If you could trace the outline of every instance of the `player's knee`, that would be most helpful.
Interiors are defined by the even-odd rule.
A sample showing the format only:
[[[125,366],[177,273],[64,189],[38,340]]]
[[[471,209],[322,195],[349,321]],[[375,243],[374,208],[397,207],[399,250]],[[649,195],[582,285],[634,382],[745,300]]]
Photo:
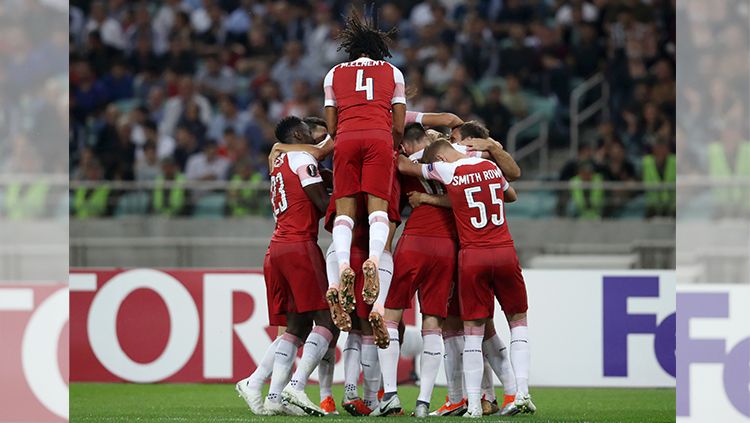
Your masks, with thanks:
[[[400,322],[403,312],[403,310],[386,308],[385,311],[384,316],[385,320],[394,321],[398,322],[399,320]]]
[[[510,324],[517,323],[523,321],[525,321],[527,317],[527,313],[525,312],[521,312],[523,313],[506,313],[506,318],[509,323]]]
[[[442,325],[443,320],[441,317],[433,315],[428,315],[424,314],[422,320],[422,330],[429,330],[440,329]]]

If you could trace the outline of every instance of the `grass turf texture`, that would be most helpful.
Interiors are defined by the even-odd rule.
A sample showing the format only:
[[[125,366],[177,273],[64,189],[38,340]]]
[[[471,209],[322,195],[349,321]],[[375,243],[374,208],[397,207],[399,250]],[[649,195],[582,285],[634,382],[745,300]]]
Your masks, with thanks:
[[[291,417],[287,416],[261,417],[252,415],[245,403],[235,392],[234,385],[214,384],[165,384],[151,385],[71,383],[70,388],[70,422],[220,422],[263,421],[291,423],[304,421],[309,422],[313,417]],[[675,413],[675,389],[569,388],[532,388],[532,394],[539,411],[534,415],[522,415],[511,417],[487,416],[483,420],[498,422],[547,422],[551,423],[588,422],[618,423],[673,422]],[[398,392],[407,416],[411,413],[418,394],[418,386],[401,386]],[[436,387],[432,398],[431,411],[440,406],[444,400],[446,392],[445,388]],[[319,398],[317,384],[307,388],[308,395],[315,403]],[[340,416],[325,417],[326,420],[355,420],[339,408]],[[339,402],[343,394],[343,385],[334,385],[334,397]],[[409,417],[388,417],[376,421],[403,421]],[[443,419],[459,421],[457,417]]]

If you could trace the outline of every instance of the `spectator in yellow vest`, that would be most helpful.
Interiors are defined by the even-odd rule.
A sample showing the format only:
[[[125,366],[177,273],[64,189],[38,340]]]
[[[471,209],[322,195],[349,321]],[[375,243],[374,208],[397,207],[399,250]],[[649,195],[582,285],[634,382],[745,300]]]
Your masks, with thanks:
[[[155,214],[171,217],[186,214],[185,191],[184,185],[185,181],[185,177],[179,170],[178,166],[175,160],[171,158],[164,158],[161,163],[161,167],[162,173],[156,178],[154,190],[152,196],[152,209]],[[174,184],[169,187],[165,187],[166,183]]]
[[[227,206],[229,215],[233,217],[244,217],[253,214],[257,214],[260,204],[265,204],[265,201],[259,201],[259,197],[265,198],[265,196],[259,196],[258,185],[265,178],[259,173],[254,171],[252,166],[248,159],[244,159],[236,162],[234,174],[230,181],[227,196]]]
[[[674,184],[676,181],[676,162],[675,155],[671,153],[670,148],[667,142],[662,140],[658,140],[653,144],[651,154],[644,156],[642,163],[643,182],[647,187],[665,184],[672,184],[671,189],[648,190],[646,193],[646,217],[663,216],[675,216],[675,191]]]
[[[94,217],[102,217],[108,215],[110,210],[110,188],[107,182],[102,180],[103,170],[98,161],[93,160],[89,162],[84,170],[85,181],[91,183],[99,183],[92,187],[83,186],[76,189],[72,203],[73,215],[77,218],[82,219]]]
[[[601,174],[595,171],[594,163],[590,162],[583,162],[578,165],[578,174],[570,180],[570,186],[574,209],[574,214],[578,217],[586,219],[601,219],[603,214],[605,202],[605,194],[602,185],[603,178]],[[584,184],[591,184],[591,187],[584,187]]]

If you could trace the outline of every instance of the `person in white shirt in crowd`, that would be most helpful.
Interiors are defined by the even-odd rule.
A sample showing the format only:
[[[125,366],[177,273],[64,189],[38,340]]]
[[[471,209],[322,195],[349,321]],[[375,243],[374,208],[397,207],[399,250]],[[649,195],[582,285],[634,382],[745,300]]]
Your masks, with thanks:
[[[218,155],[218,147],[216,141],[208,139],[205,143],[201,152],[191,155],[186,163],[186,176],[188,180],[201,181],[213,181],[226,179],[230,163],[227,159]]]
[[[196,103],[199,109],[200,120],[206,125],[210,122],[212,114],[210,103],[203,95],[196,93],[193,81],[190,76],[183,76],[179,82],[179,88],[178,95],[172,97],[166,101],[164,108],[164,114],[160,128],[160,132],[168,135],[172,135],[180,118],[186,107],[190,102]]]

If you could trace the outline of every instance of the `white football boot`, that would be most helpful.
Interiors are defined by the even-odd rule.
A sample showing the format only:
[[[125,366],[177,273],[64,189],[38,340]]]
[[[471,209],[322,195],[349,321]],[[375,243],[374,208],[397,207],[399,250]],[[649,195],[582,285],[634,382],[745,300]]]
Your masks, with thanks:
[[[238,394],[246,402],[253,414],[261,416],[264,415],[269,415],[263,404],[263,398],[260,390],[251,389],[249,386],[249,377],[238,382],[235,387]]]

